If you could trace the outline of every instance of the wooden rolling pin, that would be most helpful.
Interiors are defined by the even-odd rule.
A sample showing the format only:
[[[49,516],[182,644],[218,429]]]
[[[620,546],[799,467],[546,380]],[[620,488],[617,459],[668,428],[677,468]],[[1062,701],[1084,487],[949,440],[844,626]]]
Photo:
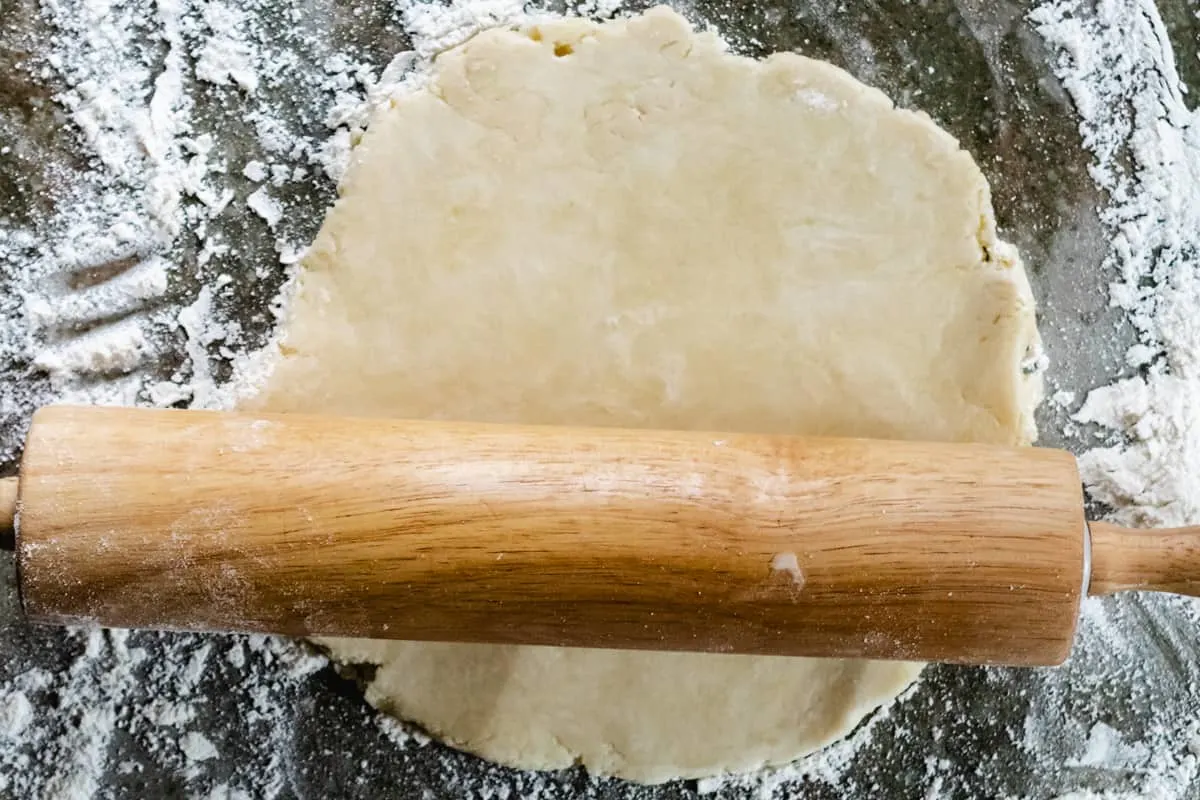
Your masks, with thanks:
[[[1135,533],[1085,519],[1079,478],[1071,455],[1046,449],[662,431],[536,427],[133,409],[53,407],[35,415],[18,479],[0,483],[0,514],[17,509],[16,546],[23,606],[30,619],[47,623],[368,637],[1035,665],[1060,663],[1070,650],[1081,596],[1140,588],[1200,595],[1200,529]]]

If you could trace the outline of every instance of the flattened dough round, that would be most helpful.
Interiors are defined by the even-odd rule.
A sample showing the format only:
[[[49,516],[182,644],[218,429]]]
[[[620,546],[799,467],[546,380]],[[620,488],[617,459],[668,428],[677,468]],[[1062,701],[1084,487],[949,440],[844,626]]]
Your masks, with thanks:
[[[695,32],[673,12],[657,9],[637,18],[600,25],[578,20],[483,33],[437,58],[431,82],[380,112],[356,150],[339,199],[303,264],[279,359],[254,407],[362,415],[777,432],[1009,443],[1030,442],[1040,379],[1021,370],[1037,344],[1032,297],[1015,252],[996,239],[987,184],[967,153],[923,115],[904,111],[834,67],[786,53],[759,62],[729,54],[715,35]],[[835,740],[916,678],[919,664],[342,640],[331,643],[340,658],[381,664],[368,699],[463,748],[505,764],[554,769],[582,761],[591,771],[649,782],[783,763]]]

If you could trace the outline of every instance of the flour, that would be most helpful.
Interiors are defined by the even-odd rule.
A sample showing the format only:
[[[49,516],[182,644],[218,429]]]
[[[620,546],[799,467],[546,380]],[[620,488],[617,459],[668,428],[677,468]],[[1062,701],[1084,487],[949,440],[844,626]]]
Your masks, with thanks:
[[[65,328],[79,328],[99,323],[108,318],[125,316],[164,296],[168,287],[168,261],[159,257],[151,257],[96,285],[73,291],[31,294],[25,298],[25,311],[28,322],[34,330],[41,331]]]
[[[236,194],[227,153],[196,115],[196,99],[214,87],[228,87],[241,105],[233,122],[254,129],[263,157],[246,159],[242,170],[263,186],[246,197],[245,204],[275,234],[275,257],[293,261],[303,243],[285,221],[287,186],[307,180],[311,167],[337,172],[328,160],[345,158],[349,147],[323,151],[326,136],[311,134],[279,87],[297,82],[281,72],[298,54],[259,42],[263,26],[273,24],[274,12],[204,0],[142,0],[116,5],[104,0],[60,0],[46,6],[55,34],[46,63],[67,85],[55,98],[78,130],[91,168],[70,176],[59,216],[41,221],[37,231],[2,231],[0,258],[18,265],[10,276],[21,305],[0,309],[15,325],[0,335],[0,356],[51,378],[43,385],[22,376],[0,381],[0,407],[15,415],[47,402],[172,404],[189,400],[204,407],[229,406],[236,392],[228,377],[245,371],[240,364],[264,339],[274,320],[263,318],[258,333],[245,331],[225,315],[228,295],[219,295],[221,268],[243,255],[223,235]],[[376,83],[368,65],[345,58],[331,70],[301,79],[305,91],[317,104],[356,89],[361,102]],[[171,364],[165,358],[180,334],[186,338],[187,362]],[[8,434],[0,443],[0,455],[10,458],[21,437]],[[199,279],[188,298],[169,288]]]
[[[1094,159],[1090,174],[1111,199],[1100,215],[1111,236],[1112,247],[1105,266],[1117,274],[1110,296],[1136,327],[1141,341],[1127,353],[1127,362],[1143,374],[1092,392],[1076,416],[1078,422],[1099,424],[1123,435],[1121,443],[1088,452],[1079,461],[1090,495],[1113,509],[1113,519],[1130,525],[1165,526],[1200,522],[1200,112],[1188,108],[1163,20],[1150,0],[1101,0],[1093,14],[1081,14],[1077,2],[1052,2],[1030,14],[1048,43],[1059,48],[1058,72],[1082,116],[1081,133]]]
[[[137,322],[121,321],[110,326],[75,337],[67,344],[45,349],[34,357],[34,366],[48,374],[57,382],[68,384],[80,375],[100,376],[129,372],[141,364],[149,348],[144,329]]]
[[[14,371],[0,374],[0,412],[25,421],[34,407],[53,400],[82,403],[228,406],[238,379],[255,380],[248,333],[221,309],[232,279],[222,269],[235,253],[220,228],[236,194],[217,138],[196,119],[196,100],[207,83],[251,98],[271,83],[259,73],[263,50],[253,40],[254,14],[219,3],[196,0],[139,0],[117,4],[99,0],[57,0],[44,7],[55,32],[45,63],[66,85],[55,99],[80,135],[80,148],[90,163],[81,171],[62,173],[58,215],[37,221],[36,230],[0,229],[0,255],[11,290],[0,297],[0,363]],[[302,645],[266,637],[205,637],[116,631],[68,632],[59,636],[65,659],[40,667],[37,640],[0,624],[6,655],[0,682],[0,796],[91,798],[111,782],[106,775],[175,770],[192,794],[234,797],[275,797],[287,787],[293,699],[307,677],[327,662]],[[285,121],[279,100],[257,102],[244,112],[266,140],[259,169],[278,186],[304,177],[318,138],[308,139]],[[239,774],[219,782],[222,747],[194,727],[215,684],[244,707],[225,727],[262,746],[239,750]],[[10,562],[5,562],[0,622],[17,617]],[[10,459],[22,437],[23,424],[3,427],[0,456]],[[277,228],[286,203],[266,195],[258,210]],[[186,361],[171,364],[163,358],[181,338]],[[138,759],[110,760],[118,748]],[[217,646],[237,655],[215,658]]]
[[[223,691],[240,698],[254,692],[261,703],[255,718],[245,720],[247,734],[286,743],[291,699],[306,676],[325,665],[325,660],[289,643],[263,639],[249,649],[248,663],[239,675],[206,666],[198,675],[189,664],[205,664],[214,640],[193,636],[175,636],[165,651],[161,650],[161,634],[114,631],[73,633],[79,652],[64,670],[49,672],[37,668],[15,674],[0,697],[0,777],[0,787],[19,797],[89,798],[95,796],[103,776],[118,766],[107,761],[116,736],[130,737],[153,762],[178,769],[193,768],[189,782],[197,788],[213,783],[211,763],[220,753],[207,737],[186,727],[198,716],[194,695],[197,680],[216,682]],[[269,758],[240,775],[236,785],[257,797],[282,780],[281,767]],[[55,718],[66,722],[66,728],[38,718],[29,710],[53,708]],[[141,771],[145,765],[135,761],[121,766],[123,772]],[[243,647],[246,637],[229,637]]]
[[[1090,729],[1085,750],[1080,756],[1068,760],[1064,766],[1075,768],[1084,767],[1099,767],[1109,765],[1119,768],[1136,769],[1147,760],[1146,747],[1140,743],[1127,744],[1120,733],[1110,726],[1102,722],[1098,722]]]
[[[525,4],[520,0],[473,0],[468,2],[443,5],[432,3],[413,3],[404,5],[402,10],[406,28],[414,37],[414,49],[420,57],[429,58],[437,53],[460,44],[482,29],[503,24],[510,24],[527,18]]]
[[[201,17],[210,34],[200,47],[195,67],[195,75],[197,79],[219,85],[234,83],[250,94],[256,91],[259,84],[256,65],[257,51],[248,41],[243,31],[246,26],[246,13],[214,1],[202,6]]]
[[[243,170],[243,175],[248,179],[256,183],[265,181],[269,174],[267,166],[262,161],[252,160],[246,164]]]
[[[27,696],[19,690],[14,690],[0,697],[0,737],[11,739],[17,739],[33,719],[33,709]]]
[[[249,209],[266,221],[269,227],[274,229],[283,217],[283,210],[279,203],[273,198],[265,188],[260,188],[247,198],[246,203]]]
[[[202,734],[192,731],[184,735],[180,741],[180,750],[189,761],[196,762],[205,761],[215,758],[219,755],[214,745]]]
[[[1105,266],[1117,276],[1110,289],[1111,302],[1125,311],[1140,339],[1126,354],[1127,365],[1139,374],[1090,392],[1073,419],[1079,423],[1099,426],[1117,441],[1084,453],[1078,461],[1089,496],[1108,507],[1114,520],[1132,526],[1179,526],[1200,523],[1200,112],[1188,108],[1167,31],[1155,6],[1147,0],[1103,0],[1087,13],[1075,2],[1049,2],[1029,15],[1046,41],[1058,50],[1056,70],[1082,117],[1080,132],[1094,159],[1089,172],[1109,198],[1100,215],[1112,242]],[[1198,668],[1187,661],[1179,665],[1187,688],[1171,706],[1155,708],[1153,721],[1130,719],[1130,735],[1098,721],[1086,732],[1086,742],[1067,762],[1076,766],[1124,769],[1137,777],[1138,797],[1180,798],[1200,779],[1200,761],[1189,743],[1200,729]],[[1136,643],[1118,621],[1133,613],[1142,628],[1158,629],[1170,642],[1180,627],[1195,629],[1200,607],[1191,599],[1152,596],[1085,603],[1079,644],[1119,680],[1136,686],[1157,679],[1144,671]],[[1049,740],[1079,739],[1061,730],[1047,731],[1027,728],[1028,749],[1045,757],[1059,748]],[[1038,699],[1048,707],[1064,698],[1053,689]],[[1182,720],[1183,730],[1156,722],[1162,718]],[[1181,640],[1182,653],[1196,650]]]
[[[1114,446],[1094,449],[1080,457],[1080,470],[1091,497],[1113,509],[1112,520],[1136,527],[1184,526],[1200,521],[1200,397],[1200,380],[1165,370],[1170,360],[1144,377],[1132,378],[1091,392],[1074,418],[1080,422],[1096,423],[1125,434],[1126,441]]]

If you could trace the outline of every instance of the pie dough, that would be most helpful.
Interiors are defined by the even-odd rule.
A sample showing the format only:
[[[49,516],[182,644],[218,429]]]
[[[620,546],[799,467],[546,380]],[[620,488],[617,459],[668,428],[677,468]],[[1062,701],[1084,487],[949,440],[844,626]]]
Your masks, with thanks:
[[[278,411],[1020,443],[1032,441],[1041,376],[1023,368],[1038,351],[1034,304],[1016,253],[996,238],[987,184],[968,154],[923,114],[896,110],[885,96],[827,64],[788,53],[757,61],[732,55],[714,34],[694,32],[676,13],[659,9],[605,25],[569,19],[517,30],[490,30],[437,57],[430,81],[379,112],[356,150],[336,204],[304,261],[273,373],[250,406]],[[920,664],[478,645],[333,640],[326,642],[340,659],[381,665],[367,699],[462,748],[505,764],[543,769],[582,763],[593,772],[652,782],[784,763],[838,738],[917,678]]]

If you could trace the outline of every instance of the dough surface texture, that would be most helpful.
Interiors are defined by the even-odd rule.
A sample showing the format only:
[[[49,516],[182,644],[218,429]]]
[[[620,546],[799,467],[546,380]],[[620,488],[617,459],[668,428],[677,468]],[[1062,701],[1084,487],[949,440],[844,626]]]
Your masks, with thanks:
[[[662,9],[607,25],[569,19],[520,30],[490,30],[437,57],[429,83],[381,110],[356,148],[338,200],[302,266],[273,374],[249,408],[356,415],[796,433],[1028,444],[1041,377],[1021,369],[1038,347],[1032,296],[1015,252],[996,238],[988,186],[967,152],[922,114],[902,111],[837,68],[788,53],[757,61],[731,55],[714,34],[694,32],[679,16]],[[368,701],[480,756],[525,768],[558,768],[580,762],[596,773],[652,782],[781,764],[832,742],[918,677],[920,664],[327,639],[337,658],[380,664]]]

